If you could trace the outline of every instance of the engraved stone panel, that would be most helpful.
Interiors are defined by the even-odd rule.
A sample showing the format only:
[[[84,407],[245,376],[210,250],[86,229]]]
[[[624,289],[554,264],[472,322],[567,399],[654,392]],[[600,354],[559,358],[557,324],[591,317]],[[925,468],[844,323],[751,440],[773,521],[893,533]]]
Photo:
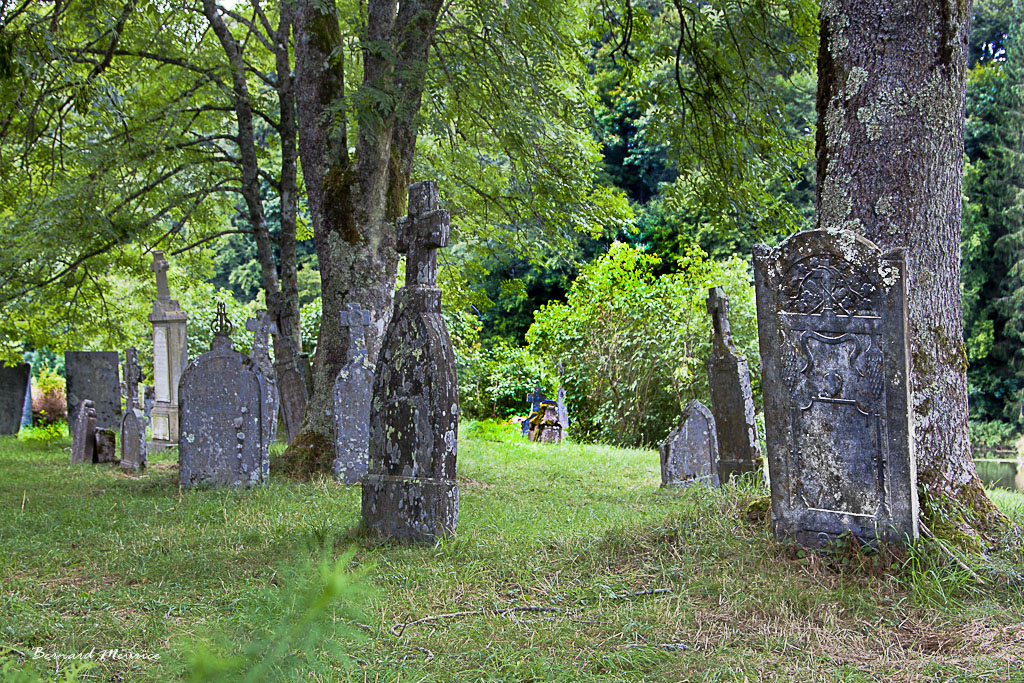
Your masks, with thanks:
[[[112,351],[92,352],[81,352],[67,351],[65,357],[66,393],[68,420],[69,426],[76,423],[80,401],[87,399],[92,400],[96,412],[97,428],[119,428],[121,413],[121,396],[118,366],[119,361],[117,352]]]
[[[334,409],[336,456],[333,465],[335,477],[347,484],[359,483],[367,472],[369,460],[369,429],[373,384],[373,368],[367,357],[365,334],[371,324],[370,313],[350,304],[341,314],[341,326],[348,329],[349,342],[346,362],[339,372],[334,385]]]
[[[0,434],[14,434],[18,432],[22,422],[26,397],[30,381],[30,364],[22,363],[14,366],[0,366]]]
[[[691,401],[683,412],[681,423],[674,428],[660,445],[660,454],[662,478],[662,486],[684,486],[699,483],[718,487],[720,483],[718,464],[718,446],[715,422],[710,410],[699,401]]]
[[[918,505],[909,400],[904,257],[900,251],[883,254],[875,244],[851,232],[819,230],[796,234],[775,248],[755,247],[754,260],[766,432],[772,496],[773,523],[777,537],[789,537],[804,545],[822,545],[847,530],[869,544],[878,539],[899,543],[918,538]]]
[[[249,486],[267,482],[270,463],[264,445],[263,418],[264,388],[262,375],[250,358],[234,350],[229,337],[230,327],[223,304],[219,304],[214,337],[210,351],[200,356],[187,367],[180,380],[178,394],[180,405],[179,476],[181,488],[197,486]]]

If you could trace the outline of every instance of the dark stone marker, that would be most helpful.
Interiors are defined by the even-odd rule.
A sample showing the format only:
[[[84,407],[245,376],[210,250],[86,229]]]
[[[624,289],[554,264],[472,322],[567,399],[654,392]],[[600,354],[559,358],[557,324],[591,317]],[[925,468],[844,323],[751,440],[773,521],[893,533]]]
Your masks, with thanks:
[[[246,329],[254,333],[251,358],[258,368],[263,376],[265,393],[264,398],[265,411],[263,420],[264,438],[264,446],[268,451],[265,457],[269,460],[269,448],[276,438],[277,432],[277,420],[280,403],[280,395],[276,384],[274,367],[269,355],[270,337],[277,334],[277,327],[266,310],[257,311],[256,317],[247,319]]]
[[[96,416],[93,401],[84,398],[80,403],[72,434],[72,443],[70,459],[70,464],[92,464],[97,462],[96,449]]]
[[[180,409],[179,482],[182,489],[197,486],[248,486],[267,482],[269,471],[268,451],[263,442],[264,390],[262,375],[250,358],[234,350],[229,336],[231,329],[223,304],[219,304],[211,350],[191,362],[181,376],[178,395]]]
[[[22,425],[22,421],[27,391],[29,391],[31,369],[29,364],[23,363],[13,366],[0,366],[0,434],[16,434]]]
[[[97,426],[101,428],[119,428],[121,416],[121,394],[118,373],[119,360],[117,352],[79,352],[67,351],[65,355],[66,392],[68,423],[75,424],[77,420],[78,406],[83,399],[87,398],[93,402],[96,413]]]
[[[137,352],[135,348],[128,348],[125,352],[125,361],[122,367],[122,373],[126,389],[126,404],[120,427],[120,463],[122,470],[135,471],[145,468],[147,463],[146,432],[147,421],[144,412],[139,409],[137,391],[142,378],[142,374],[137,361]]]
[[[662,486],[687,486],[694,483],[700,483],[717,487],[720,483],[718,468],[718,446],[715,421],[709,409],[699,401],[694,400],[689,403],[683,413],[682,422],[674,428],[660,445],[660,453],[662,480]]]
[[[458,517],[458,490],[456,481],[458,398],[454,356],[441,308],[441,293],[436,284],[436,249],[448,245],[449,213],[439,208],[438,188],[434,182],[420,182],[409,188],[409,216],[398,221],[398,251],[406,254],[406,284],[396,295],[393,315],[385,334],[375,370],[370,425],[370,465],[362,487],[362,518],[365,526],[385,536],[412,541],[433,541],[436,537],[455,533]]]
[[[909,402],[906,320],[905,264],[902,252],[883,253],[875,244],[851,232],[818,230],[795,234],[775,248],[755,246],[754,263],[773,524],[776,536],[790,538],[806,546],[821,546],[847,530],[868,544],[879,538],[895,543],[918,537],[918,505]]]
[[[542,403],[548,400],[544,394],[539,384],[534,387],[534,391],[527,395],[527,400],[530,404],[530,411],[527,417],[523,422],[521,428],[523,437],[529,437],[532,421],[539,416]]]
[[[117,463],[118,459],[116,439],[116,433],[113,429],[97,428],[95,435],[96,440],[95,455],[95,463]]]
[[[720,286],[709,290],[707,306],[713,325],[712,350],[707,365],[712,405],[717,434],[719,453],[718,473],[721,482],[726,483],[734,476],[757,471],[761,459],[760,445],[756,429],[754,406],[747,359],[738,352],[731,336],[728,318],[728,300]]]
[[[369,451],[370,408],[373,392],[373,369],[368,359],[364,333],[371,323],[370,313],[350,304],[341,314],[341,325],[348,329],[348,341],[347,361],[339,372],[334,385],[334,409],[336,456],[333,466],[335,477],[347,484],[354,484],[362,481],[368,469]]]

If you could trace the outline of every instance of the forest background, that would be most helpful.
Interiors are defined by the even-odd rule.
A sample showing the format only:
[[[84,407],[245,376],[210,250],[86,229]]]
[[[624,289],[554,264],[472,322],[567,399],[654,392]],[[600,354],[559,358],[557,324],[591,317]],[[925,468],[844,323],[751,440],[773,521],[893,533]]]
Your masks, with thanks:
[[[660,441],[689,399],[708,400],[705,369],[711,330],[703,303],[709,286],[722,285],[730,297],[732,329],[758,390],[759,369],[749,248],[811,226],[814,201],[816,3],[794,2],[631,3],[554,9],[545,3],[473,2],[444,12],[428,70],[413,179],[436,179],[453,221],[453,246],[439,254],[445,313],[456,349],[462,416],[480,419],[525,412],[525,396],[537,382],[550,394],[564,385],[576,439],[636,446]],[[244,155],[229,62],[200,7],[80,2],[61,18],[61,32],[44,25],[56,15],[16,4],[2,8],[0,58],[4,108],[0,133],[0,267],[1,344],[5,360],[28,359],[36,375],[62,372],[62,351],[138,348],[142,359],[150,358],[151,250],[159,247],[172,256],[171,290],[188,314],[190,356],[208,349],[215,303],[227,303],[240,350],[249,348],[244,319],[266,304],[264,264],[253,231],[253,197],[244,196]],[[1024,430],[1024,156],[1024,56],[1018,44],[1022,8],[1011,0],[976,0],[972,22],[966,120],[962,288],[974,445],[1006,445]],[[254,182],[271,249],[294,248],[302,348],[313,355],[320,321],[320,273],[300,168],[292,197],[285,189],[289,152],[281,115],[273,7],[227,3],[224,15],[244,49],[244,70],[252,84],[252,152],[260,167]]]

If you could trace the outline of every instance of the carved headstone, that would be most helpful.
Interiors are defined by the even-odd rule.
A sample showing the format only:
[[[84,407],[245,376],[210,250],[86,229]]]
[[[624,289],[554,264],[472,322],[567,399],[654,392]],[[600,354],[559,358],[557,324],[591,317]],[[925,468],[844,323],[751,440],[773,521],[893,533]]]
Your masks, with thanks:
[[[125,352],[125,361],[122,367],[122,373],[126,389],[126,404],[120,427],[120,464],[122,469],[135,471],[145,468],[147,463],[146,430],[146,416],[140,408],[137,393],[142,374],[137,362],[137,352],[135,348],[128,348]]]
[[[155,404],[151,412],[151,426],[153,446],[159,448],[173,446],[178,442],[179,408],[178,388],[181,375],[188,362],[187,339],[187,316],[182,310],[178,301],[171,299],[167,277],[168,264],[161,251],[154,251],[151,269],[155,272],[157,288],[157,299],[153,301],[153,308],[148,318],[153,327],[153,363]]]
[[[263,375],[250,358],[234,350],[230,338],[231,327],[223,304],[219,304],[211,350],[191,362],[181,377],[178,394],[180,402],[179,480],[181,488],[190,488],[197,485],[212,486],[249,486],[266,482],[269,474],[269,462],[264,441],[263,423],[265,390]]]
[[[721,482],[726,483],[731,477],[758,470],[761,456],[760,445],[756,429],[755,414],[747,360],[738,351],[731,336],[728,318],[728,300],[720,286],[710,289],[706,304],[712,321],[712,350],[707,362],[711,399],[717,434],[719,453],[718,473]]]
[[[339,372],[334,385],[334,407],[336,458],[333,464],[335,477],[347,484],[360,483],[368,470],[369,452],[370,408],[373,392],[373,369],[367,355],[365,335],[371,323],[370,313],[350,304],[341,314],[341,326],[348,329],[348,345],[347,360]]]
[[[714,418],[708,408],[699,401],[694,400],[689,403],[683,413],[682,422],[674,428],[660,445],[660,453],[662,480],[662,486],[685,486],[695,483],[700,483],[717,487],[720,483],[718,468],[718,444]]]
[[[0,434],[14,434],[18,432],[22,424],[26,394],[29,389],[30,381],[30,364],[22,363],[14,366],[0,366]]]
[[[72,443],[70,459],[70,464],[92,464],[97,462],[96,447],[96,425],[97,421],[93,402],[88,399],[82,399],[79,404],[72,432]]]
[[[117,352],[79,352],[67,351],[65,355],[66,392],[68,424],[76,424],[79,406],[82,400],[87,398],[93,402],[98,427],[107,428],[119,426],[121,415],[121,394],[118,368],[119,361]]]
[[[290,357],[276,359],[274,364],[275,374],[281,402],[280,406],[282,419],[290,443],[300,433],[309,397],[311,382],[311,373],[307,354],[299,353]],[[291,353],[286,348],[285,353]]]
[[[436,287],[437,248],[448,245],[449,213],[441,209],[435,182],[414,183],[409,189],[409,215],[398,221],[398,252],[406,254],[406,285],[396,294],[393,315],[387,328],[375,370],[370,425],[370,466],[362,487],[362,517],[365,526],[386,536],[400,539],[429,541],[456,531],[458,516],[458,489],[456,481],[458,397],[454,355],[441,309],[441,291]]]
[[[277,437],[277,420],[280,403],[280,395],[276,384],[274,368],[269,353],[271,335],[277,335],[277,327],[266,310],[257,311],[256,317],[247,319],[246,329],[254,333],[251,359],[260,370],[264,381],[264,416],[263,420],[264,436],[264,444],[267,450]],[[269,459],[269,449],[266,457]]]
[[[875,244],[851,232],[818,230],[795,234],[775,248],[755,247],[754,263],[773,524],[776,535],[809,546],[823,545],[847,530],[866,543],[881,538],[895,543],[918,538],[918,504],[909,399],[905,261],[901,252],[883,253]]]

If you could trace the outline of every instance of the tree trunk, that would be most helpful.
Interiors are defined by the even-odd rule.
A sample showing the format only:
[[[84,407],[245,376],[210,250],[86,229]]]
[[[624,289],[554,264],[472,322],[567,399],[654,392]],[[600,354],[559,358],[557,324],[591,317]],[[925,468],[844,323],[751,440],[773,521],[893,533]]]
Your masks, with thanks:
[[[816,222],[819,228],[846,228],[862,233],[884,249],[904,248],[908,265],[908,304],[914,436],[919,486],[925,523],[947,527],[956,518],[959,530],[975,534],[990,530],[1002,517],[988,499],[974,469],[968,432],[966,356],[962,335],[960,280],[961,203],[966,52],[970,13],[970,0],[823,0],[821,7],[820,43],[818,67],[817,188]]]
[[[322,319],[314,367],[314,385],[302,432],[287,450],[285,467],[296,474],[330,470],[334,455],[333,383],[342,365],[347,361],[347,331],[340,324],[340,313],[346,304],[357,304],[371,313],[375,333],[366,336],[368,358],[375,362],[383,332],[390,318],[397,267],[394,220],[403,210],[416,139],[415,123],[424,84],[427,56],[440,8],[440,0],[408,0],[399,7],[396,0],[369,0],[366,12],[367,22],[363,45],[363,81],[358,104],[359,131],[354,169],[348,156],[342,39],[335,4],[304,0],[294,1],[295,74],[300,153],[320,265],[322,289]]]

